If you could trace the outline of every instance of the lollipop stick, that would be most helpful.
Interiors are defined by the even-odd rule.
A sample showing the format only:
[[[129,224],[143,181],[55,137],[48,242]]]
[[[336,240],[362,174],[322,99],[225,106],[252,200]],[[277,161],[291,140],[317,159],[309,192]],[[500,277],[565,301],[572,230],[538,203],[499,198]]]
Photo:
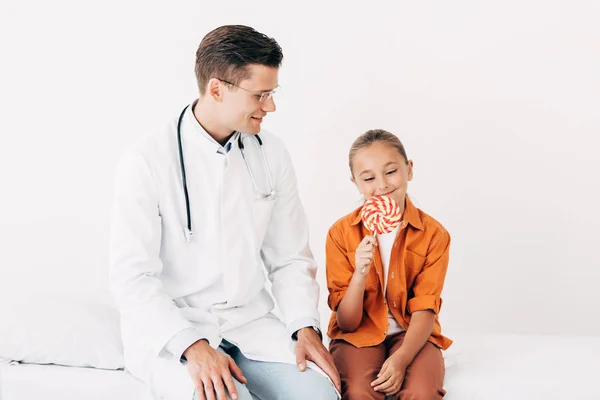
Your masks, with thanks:
[[[364,274],[366,270],[366,266],[361,269],[361,273],[363,273]],[[376,233],[377,232],[373,231],[373,234],[372,234],[375,239],[376,239]]]

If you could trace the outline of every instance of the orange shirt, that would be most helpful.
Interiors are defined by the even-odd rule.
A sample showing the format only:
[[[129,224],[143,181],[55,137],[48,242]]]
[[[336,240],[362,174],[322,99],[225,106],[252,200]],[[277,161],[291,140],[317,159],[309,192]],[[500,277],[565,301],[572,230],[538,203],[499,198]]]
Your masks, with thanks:
[[[329,323],[328,334],[331,339],[342,339],[358,347],[374,346],[384,341],[387,335],[388,323],[388,308],[403,329],[407,330],[413,313],[422,310],[431,310],[436,314],[434,328],[428,341],[445,350],[451,345],[452,341],[442,335],[438,315],[442,303],[441,294],[449,260],[450,235],[440,223],[413,205],[407,196],[402,222],[393,246],[390,259],[387,291],[384,295],[384,286],[383,267],[378,247],[375,251],[373,264],[366,277],[365,292],[363,303],[364,312],[360,325],[355,332],[344,332],[337,326],[336,311],[347,290],[355,268],[355,251],[362,239],[370,233],[362,224],[360,212],[361,207],[337,221],[329,230],[326,245],[326,273],[329,292],[328,303],[333,312]]]

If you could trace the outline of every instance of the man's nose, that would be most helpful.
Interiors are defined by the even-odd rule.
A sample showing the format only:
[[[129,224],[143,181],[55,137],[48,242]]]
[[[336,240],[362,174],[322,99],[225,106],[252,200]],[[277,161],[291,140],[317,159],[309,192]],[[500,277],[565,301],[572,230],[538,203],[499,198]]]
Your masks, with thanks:
[[[261,107],[263,111],[268,112],[274,112],[276,109],[274,98],[271,96],[268,100],[264,101],[262,107]]]

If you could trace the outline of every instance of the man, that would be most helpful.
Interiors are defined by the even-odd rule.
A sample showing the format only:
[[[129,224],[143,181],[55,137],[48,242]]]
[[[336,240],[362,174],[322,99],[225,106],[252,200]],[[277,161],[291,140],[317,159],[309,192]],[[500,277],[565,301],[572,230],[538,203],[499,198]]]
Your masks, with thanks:
[[[157,398],[172,399],[243,399],[336,399],[340,386],[339,377],[329,353],[321,341],[317,306],[318,286],[315,280],[316,266],[308,245],[307,222],[298,196],[295,176],[288,152],[276,136],[261,130],[262,118],[276,109],[273,94],[278,86],[278,70],[282,62],[282,50],[275,40],[245,26],[223,26],[209,33],[201,42],[196,55],[196,72],[200,97],[167,126],[142,140],[124,155],[117,168],[111,232],[111,287],[121,314],[126,367],[135,376],[147,383]],[[263,263],[284,321],[273,315],[274,302],[267,291]]]

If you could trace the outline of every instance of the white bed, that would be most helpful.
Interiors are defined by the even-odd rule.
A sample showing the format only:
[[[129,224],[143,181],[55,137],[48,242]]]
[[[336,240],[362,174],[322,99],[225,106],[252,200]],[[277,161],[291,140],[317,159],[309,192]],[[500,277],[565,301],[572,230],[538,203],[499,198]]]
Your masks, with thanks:
[[[144,385],[129,374],[121,370],[104,370],[92,368],[68,367],[49,365],[23,364],[12,363],[14,364],[0,364],[0,400],[101,400],[152,400],[152,396]]]
[[[124,363],[118,314],[112,305],[81,296],[46,294],[40,292],[32,296],[24,296],[0,309],[0,400],[72,400],[110,399],[115,400],[151,400],[150,392],[143,384],[122,370]],[[600,388],[597,384],[600,360],[600,337],[521,335],[462,336],[446,332],[455,342],[445,354],[447,400],[600,400]],[[69,367],[45,364],[69,365]]]
[[[118,313],[110,303],[77,293],[62,293],[38,291],[5,301],[0,303],[0,400],[90,400],[94,399],[129,400],[150,400],[151,396],[145,385],[123,370],[124,364]]]
[[[600,371],[600,337],[521,335],[489,335],[487,336],[475,336],[453,337],[456,341],[445,354],[446,372],[445,387],[448,393],[445,400],[548,400],[552,399],[571,400],[600,400],[600,387],[597,383]]]
[[[600,358],[600,337],[534,336],[522,335],[456,336],[455,344],[445,353],[447,371],[445,386],[447,393],[446,400],[592,400],[600,400],[600,388],[597,384]],[[27,400],[32,399],[59,400],[98,400],[102,399],[121,400],[152,400],[151,395],[144,385],[125,372],[87,368],[18,364],[12,365],[0,364],[0,374],[1,400]]]

